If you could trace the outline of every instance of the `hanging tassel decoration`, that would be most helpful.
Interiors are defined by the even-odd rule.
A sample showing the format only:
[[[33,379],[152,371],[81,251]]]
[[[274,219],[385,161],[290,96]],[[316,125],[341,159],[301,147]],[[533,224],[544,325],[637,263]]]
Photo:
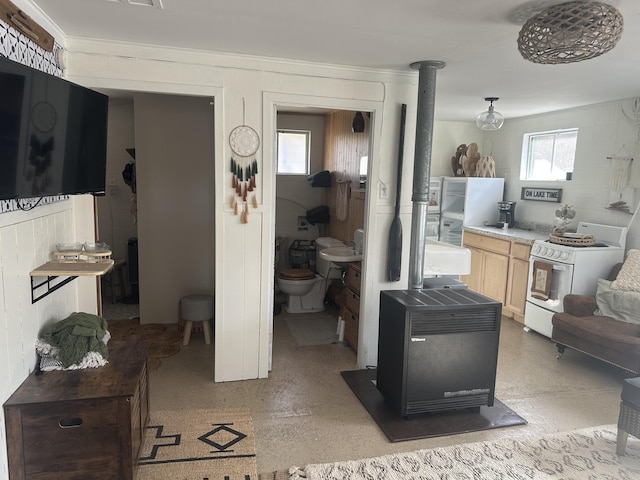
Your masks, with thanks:
[[[252,178],[251,166],[247,166],[246,169],[246,178],[248,182],[248,191],[253,191],[253,185],[251,180]]]
[[[255,193],[252,197],[252,204],[255,209],[259,208],[258,207],[258,203]]]
[[[247,224],[248,222],[248,214],[249,216],[247,205],[245,202],[243,211],[241,214],[241,223],[243,224]]]
[[[234,188],[235,189],[237,184],[236,173],[236,163],[232,156],[230,163],[230,164],[232,176],[232,188]]]

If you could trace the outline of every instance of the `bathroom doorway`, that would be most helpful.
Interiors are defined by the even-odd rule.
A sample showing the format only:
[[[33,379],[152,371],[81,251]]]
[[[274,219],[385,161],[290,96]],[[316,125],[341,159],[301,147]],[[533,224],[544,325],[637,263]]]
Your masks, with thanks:
[[[285,132],[299,133],[309,139],[306,168],[294,174],[275,166],[275,194],[274,317],[284,318],[287,326],[299,345],[330,343],[342,343],[344,339],[338,328],[338,319],[346,292],[346,280],[343,267],[338,271],[318,271],[318,251],[323,242],[317,242],[318,238],[330,238],[349,246],[356,229],[365,229],[367,173],[369,169],[370,134],[371,114],[357,110],[322,107],[307,107],[277,105],[275,139]],[[300,303],[291,304],[293,299],[282,290],[284,270],[309,268],[316,276],[320,287],[302,297],[304,313],[300,313]],[[316,298],[325,310],[317,313],[311,310],[316,309]],[[278,162],[279,144],[276,140],[274,162]],[[326,222],[322,215],[325,209],[329,213]],[[313,183],[307,179],[310,175],[315,177]],[[306,282],[316,284],[310,277]],[[351,346],[356,350],[358,344]]]

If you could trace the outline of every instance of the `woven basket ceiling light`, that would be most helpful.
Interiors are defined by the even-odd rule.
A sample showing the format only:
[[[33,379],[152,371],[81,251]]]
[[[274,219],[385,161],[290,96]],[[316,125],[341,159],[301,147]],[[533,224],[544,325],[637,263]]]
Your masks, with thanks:
[[[611,5],[599,2],[572,1],[553,6],[539,13],[526,21],[518,36],[518,48],[524,59],[541,64],[557,64],[579,62],[599,56],[614,48],[621,36],[623,29],[623,18],[619,11]]]

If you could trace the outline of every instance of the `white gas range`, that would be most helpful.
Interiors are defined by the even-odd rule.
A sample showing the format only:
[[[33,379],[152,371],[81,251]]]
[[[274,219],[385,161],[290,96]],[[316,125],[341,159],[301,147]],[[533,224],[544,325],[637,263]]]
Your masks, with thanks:
[[[552,317],[554,313],[563,311],[563,297],[569,293],[592,295],[596,292],[598,278],[606,278],[615,264],[624,261],[627,228],[580,222],[577,229],[577,234],[592,234],[597,242],[590,246],[572,246],[554,243],[547,240],[536,240],[532,247],[529,264],[529,276],[524,323],[526,330],[530,329],[551,338],[552,332]],[[538,281],[534,284],[534,274]]]

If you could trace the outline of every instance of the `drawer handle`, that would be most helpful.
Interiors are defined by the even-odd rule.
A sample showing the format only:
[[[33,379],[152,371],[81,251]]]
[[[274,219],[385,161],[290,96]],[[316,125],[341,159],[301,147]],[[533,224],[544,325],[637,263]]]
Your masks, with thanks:
[[[70,418],[64,418],[59,420],[59,427],[62,428],[76,428],[82,426],[83,422],[82,418],[77,417],[74,417]]]

